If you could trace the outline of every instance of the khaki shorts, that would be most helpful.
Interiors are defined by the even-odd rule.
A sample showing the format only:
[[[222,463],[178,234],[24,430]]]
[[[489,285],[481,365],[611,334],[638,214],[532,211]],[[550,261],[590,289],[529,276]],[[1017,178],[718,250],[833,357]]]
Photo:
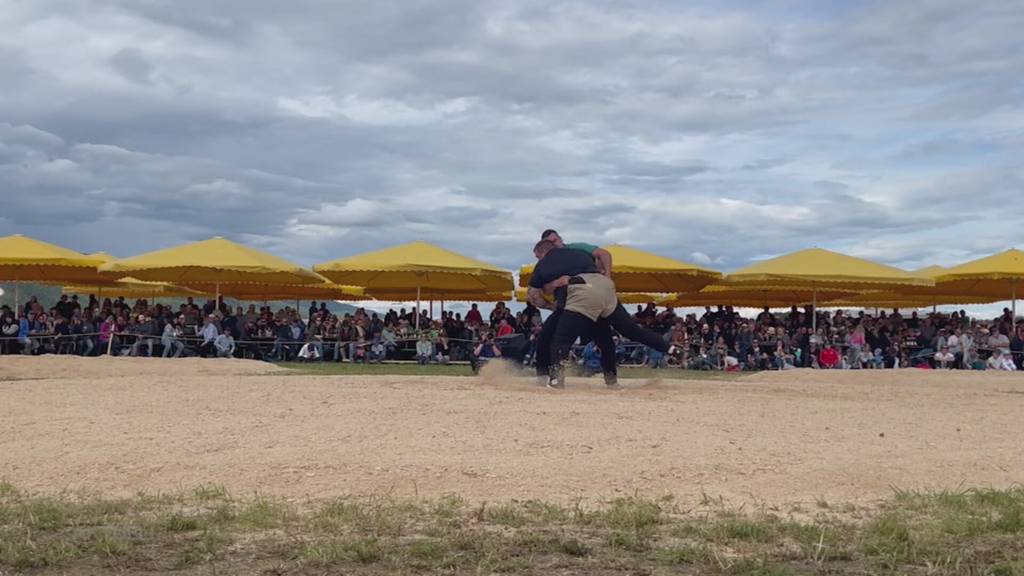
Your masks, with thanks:
[[[570,284],[567,288],[566,310],[580,313],[593,321],[611,315],[618,305],[618,301],[614,283],[607,277],[600,274],[593,273],[577,275],[584,280],[585,284]]]

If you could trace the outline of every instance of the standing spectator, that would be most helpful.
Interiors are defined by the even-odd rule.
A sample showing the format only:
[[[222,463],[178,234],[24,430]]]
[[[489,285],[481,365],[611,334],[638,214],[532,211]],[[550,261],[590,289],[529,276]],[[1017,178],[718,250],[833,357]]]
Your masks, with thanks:
[[[1018,325],[1013,338],[1010,342],[1009,347],[1014,363],[1018,369],[1024,370],[1024,325]]]
[[[478,326],[483,323],[482,316],[478,309],[478,305],[475,303],[471,304],[471,310],[467,314],[465,320],[465,324],[472,326]]]
[[[0,342],[0,354],[13,354],[18,345],[18,338],[19,326],[14,321],[12,316],[5,314],[0,321],[0,338],[4,338]]]

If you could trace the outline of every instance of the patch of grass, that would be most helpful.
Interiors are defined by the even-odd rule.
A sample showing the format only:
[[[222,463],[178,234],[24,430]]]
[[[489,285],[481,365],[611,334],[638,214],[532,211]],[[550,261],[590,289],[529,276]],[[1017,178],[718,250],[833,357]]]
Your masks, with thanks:
[[[291,516],[290,510],[283,504],[258,496],[253,500],[241,506],[235,515],[234,521],[239,527],[250,529],[264,529],[277,528],[287,523]]]
[[[202,530],[208,526],[208,522],[206,518],[202,516],[189,514],[184,514],[180,512],[174,512],[158,520],[157,524],[161,529],[170,532],[190,532]]]
[[[98,529],[92,533],[90,545],[90,549],[98,556],[104,558],[115,558],[127,555],[132,550],[133,546],[132,542],[116,534],[112,531],[107,529]]]
[[[901,491],[878,509],[862,509],[852,521],[841,504],[817,507],[812,518],[774,515],[767,510],[730,509],[720,498],[695,511],[681,509],[669,499],[621,498],[593,506],[562,506],[534,501],[472,505],[456,496],[421,502],[384,498],[341,498],[295,506],[283,500],[257,495],[231,499],[224,489],[206,487],[173,495],[108,500],[71,494],[36,495],[10,489],[0,500],[0,573],[69,574],[117,571],[166,573],[170,569],[207,573],[356,573],[366,576],[409,572],[474,574],[495,573],[704,573],[750,575],[900,573],[949,575],[962,574],[1024,576],[1023,490],[970,490],[934,493]]]
[[[185,567],[212,562],[219,558],[233,542],[233,537],[217,529],[207,529],[196,539],[188,542],[180,548],[177,561],[178,567]]]
[[[192,497],[200,502],[221,501],[226,501],[230,499],[229,491],[223,485],[213,484],[203,484],[192,489]]]
[[[352,539],[341,539],[318,543],[308,546],[301,552],[300,556],[303,561],[314,566],[328,566],[341,563],[352,562],[363,564],[370,564],[380,561],[382,554],[381,546],[376,538],[354,538]]]
[[[655,549],[652,553],[652,558],[659,564],[671,566],[687,565],[708,563],[711,554],[705,546],[687,545],[676,545]]]
[[[513,527],[521,527],[526,523],[527,519],[525,514],[521,506],[515,503],[508,503],[508,504],[486,507],[484,516],[487,521],[499,525]]]
[[[339,532],[352,531],[374,536],[399,536],[410,519],[419,512],[415,507],[394,501],[377,498],[366,501],[358,501],[346,498],[330,500],[317,509],[309,519],[309,524],[317,530],[334,533]]]
[[[0,480],[0,498],[4,498],[15,494],[16,492],[14,485],[5,480]]]

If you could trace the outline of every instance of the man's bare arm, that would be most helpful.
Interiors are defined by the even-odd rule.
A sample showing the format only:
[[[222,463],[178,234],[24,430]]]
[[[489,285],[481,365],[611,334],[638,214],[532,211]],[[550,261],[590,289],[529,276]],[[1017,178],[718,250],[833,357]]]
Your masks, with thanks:
[[[600,273],[606,276],[610,276],[612,269],[612,255],[606,250],[602,248],[598,248],[592,253]]]
[[[555,308],[553,303],[547,301],[544,296],[544,291],[540,289],[532,287],[529,287],[527,293],[527,301],[534,305],[536,307],[542,309],[554,310]]]
[[[550,282],[549,282],[544,286],[543,290],[545,294],[553,294],[555,290],[561,287],[567,286],[569,283],[569,276],[564,275]]]

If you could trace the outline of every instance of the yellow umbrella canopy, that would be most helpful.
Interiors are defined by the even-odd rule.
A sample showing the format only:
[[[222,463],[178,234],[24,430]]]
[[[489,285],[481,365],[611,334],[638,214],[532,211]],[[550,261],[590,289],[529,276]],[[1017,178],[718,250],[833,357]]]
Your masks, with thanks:
[[[728,274],[723,284],[733,286],[751,285],[796,287],[813,290],[820,290],[828,288],[848,291],[879,290],[904,286],[933,286],[935,281],[897,268],[818,248],[812,248],[766,260]]]
[[[669,296],[665,294],[643,293],[617,293],[620,304],[639,304],[656,303]],[[527,288],[520,287],[515,289],[515,299],[520,302],[527,303]]]
[[[485,293],[511,291],[512,283],[511,272],[422,241],[418,241],[318,264],[313,267],[316,272],[339,284],[362,286],[371,291],[380,290],[391,292],[406,290],[414,297],[416,290],[452,291],[461,292],[480,291]]]
[[[48,284],[62,284],[70,282],[93,282],[100,278],[97,268],[103,261],[69,249],[18,234],[0,238],[0,281],[15,282],[15,308],[20,307],[20,282],[30,282]]]
[[[203,292],[163,282],[149,282],[127,277],[113,282],[89,285],[73,285],[63,286],[62,294],[103,294],[114,297],[139,298],[202,296]]]
[[[52,284],[62,284],[70,282],[91,282],[98,279],[97,267],[104,262],[100,259],[36,239],[21,235],[15,235],[0,238],[0,281],[29,282]]]
[[[722,278],[721,273],[710,269],[676,260],[622,245],[612,245],[604,247],[612,256],[612,277],[619,292],[626,293],[657,293],[694,292]],[[531,264],[521,267],[519,286],[528,287],[534,266]]]
[[[777,257],[757,263],[727,275],[723,284],[731,286],[770,286],[808,289],[812,290],[812,303],[817,305],[819,294],[826,289],[851,291],[896,289],[905,286],[933,286],[935,281],[897,268],[818,248],[812,248]],[[816,328],[817,314],[813,314],[812,327]]]
[[[142,280],[170,282],[187,287],[219,286],[242,283],[299,285],[322,283],[323,279],[296,264],[220,237],[178,246],[107,263],[100,267],[101,272],[113,275],[131,276]]]
[[[421,290],[420,296],[422,300],[427,300],[443,302],[509,302],[513,300],[513,295],[511,291],[497,292],[465,291],[451,291]],[[378,300],[397,302],[415,300],[415,291],[401,290],[370,290],[368,296]]]
[[[936,286],[943,291],[972,295],[998,296],[1002,299],[1011,298],[1013,314],[1013,325],[1016,326],[1016,300],[1018,292],[1018,286],[1024,279],[1024,251],[1011,249],[994,255],[975,260],[950,268],[936,278]]]
[[[376,291],[401,300],[416,300],[418,311],[424,291],[474,293],[510,293],[513,286],[511,272],[425,242],[418,241],[381,250],[364,253],[315,265],[314,270],[336,283],[363,286],[372,294]]]
[[[660,305],[685,307],[692,306],[710,306],[725,305],[739,307],[761,308],[765,307],[776,308],[805,305],[813,303],[815,297],[814,290],[809,288],[784,286],[734,286],[715,284],[695,293],[680,293],[661,300]],[[818,299],[828,299],[848,296],[857,292],[826,288],[818,292]]]
[[[348,301],[363,300],[369,298],[362,287],[344,286],[325,281],[318,284],[307,284],[303,285],[295,284],[259,284],[249,283],[227,284],[221,286],[221,293],[226,296],[245,301],[298,300],[341,300]]]
[[[988,297],[953,296],[943,297],[938,296],[932,297],[911,297],[892,292],[868,292],[820,303],[823,307],[877,308],[923,308],[941,305],[961,305],[988,304],[999,300]]]

